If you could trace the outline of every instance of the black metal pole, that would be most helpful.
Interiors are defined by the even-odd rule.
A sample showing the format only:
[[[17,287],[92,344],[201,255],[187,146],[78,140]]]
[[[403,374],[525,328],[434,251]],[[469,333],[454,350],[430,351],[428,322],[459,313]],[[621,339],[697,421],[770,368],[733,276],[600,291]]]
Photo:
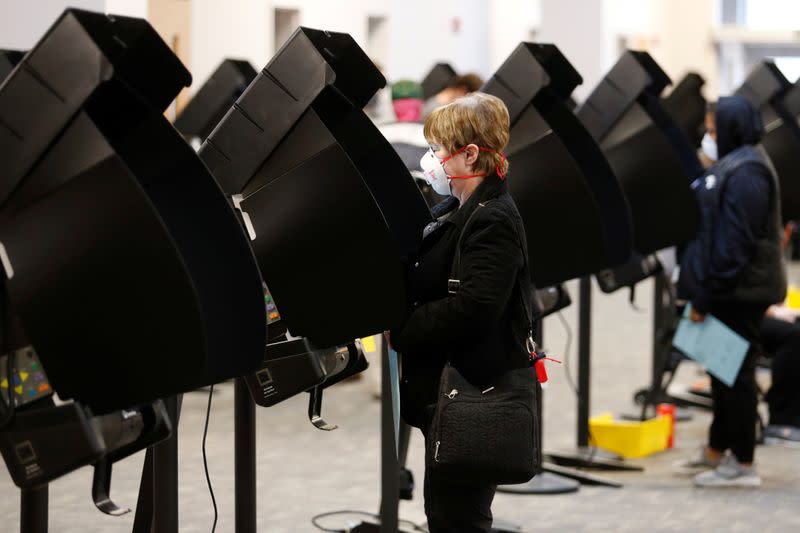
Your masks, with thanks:
[[[178,482],[178,427],[180,408],[180,396],[175,396],[165,399],[166,408],[170,418],[173,422],[173,429],[172,434],[169,438],[153,447],[153,506],[152,533],[179,533]]]
[[[381,367],[382,379],[381,412],[381,506],[380,511],[382,532],[397,532],[399,525],[399,468],[396,443],[391,378],[390,372],[388,343],[384,340],[381,344]]]
[[[48,529],[48,511],[49,489],[49,485],[44,485],[34,489],[25,489],[21,490],[20,499],[20,533],[47,533]]]
[[[664,306],[664,293],[668,286],[662,273],[655,275],[654,284],[652,364],[650,388],[643,402],[639,419],[643,421],[648,418],[648,408],[657,405],[662,399],[662,380],[668,355],[663,344],[666,313]]]
[[[243,378],[237,378],[234,385],[235,447],[235,529],[236,533],[256,533],[256,430],[255,403]]]
[[[578,383],[579,399],[577,413],[577,444],[578,448],[588,446],[589,442],[590,381],[591,327],[591,292],[592,288],[591,277],[582,277],[579,282],[578,337]]]
[[[410,445],[411,426],[410,426],[401,420],[399,428],[398,465],[399,468],[403,468],[406,466],[407,456]]]
[[[153,511],[154,498],[153,493],[154,484],[153,453],[153,447],[148,447],[146,451],[140,484],[132,533],[152,533]]]
[[[664,350],[662,341],[664,334],[666,310],[664,304],[664,294],[667,287],[663,274],[660,273],[655,276],[654,285],[654,302],[653,325],[653,352],[652,383],[655,387],[660,387],[660,383],[662,376],[661,370],[663,365]],[[654,388],[653,390],[658,390],[658,388]]]

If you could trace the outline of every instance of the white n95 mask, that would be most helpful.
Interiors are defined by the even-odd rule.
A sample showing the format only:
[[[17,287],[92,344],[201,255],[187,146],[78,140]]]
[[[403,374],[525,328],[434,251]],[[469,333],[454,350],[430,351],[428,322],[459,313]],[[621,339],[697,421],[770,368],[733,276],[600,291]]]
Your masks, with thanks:
[[[451,195],[450,184],[450,180],[445,171],[442,162],[434,155],[433,151],[429,149],[421,159],[420,164],[424,174],[426,182],[431,186],[436,193],[443,196],[447,196]]]
[[[702,139],[701,144],[701,150],[710,160],[714,161],[718,161],[718,148],[716,142],[707,132]]]

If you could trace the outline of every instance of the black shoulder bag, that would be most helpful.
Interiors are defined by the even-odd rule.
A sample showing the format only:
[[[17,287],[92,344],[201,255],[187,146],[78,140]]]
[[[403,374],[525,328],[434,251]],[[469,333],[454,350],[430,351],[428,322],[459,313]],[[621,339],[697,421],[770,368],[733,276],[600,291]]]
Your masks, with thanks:
[[[440,377],[439,393],[427,440],[427,467],[438,476],[467,483],[512,484],[525,483],[541,469],[541,456],[539,435],[540,425],[537,406],[540,396],[540,386],[531,366],[509,371],[494,379],[489,385],[479,388],[468,382],[450,362],[449,357]],[[461,245],[471,215],[458,239],[452,270],[451,286],[458,286]],[[529,326],[531,322],[530,301],[526,301],[518,280],[518,292]],[[523,244],[524,264],[520,276],[526,275],[528,268],[527,250]],[[535,346],[529,335],[528,346],[532,352]],[[480,203],[476,211],[485,205]]]

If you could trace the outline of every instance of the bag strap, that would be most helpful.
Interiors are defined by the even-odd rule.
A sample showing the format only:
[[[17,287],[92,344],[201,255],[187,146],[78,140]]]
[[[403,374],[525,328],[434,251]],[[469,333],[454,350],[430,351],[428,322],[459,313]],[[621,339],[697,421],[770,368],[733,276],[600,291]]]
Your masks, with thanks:
[[[536,352],[536,345],[533,339],[533,323],[530,298],[530,295],[527,299],[524,295],[523,284],[520,276],[524,276],[529,269],[529,263],[527,247],[519,237],[521,234],[518,221],[511,219],[516,231],[517,238],[523,254],[523,263],[521,271],[517,279],[517,292],[519,296],[525,316],[528,332],[527,344],[530,351]],[[451,294],[455,294],[458,290],[460,285],[460,269],[462,244],[466,231],[478,210],[497,200],[492,199],[478,204],[468,218],[462,229],[457,242],[455,253],[451,270],[451,279],[448,280],[448,290]]]

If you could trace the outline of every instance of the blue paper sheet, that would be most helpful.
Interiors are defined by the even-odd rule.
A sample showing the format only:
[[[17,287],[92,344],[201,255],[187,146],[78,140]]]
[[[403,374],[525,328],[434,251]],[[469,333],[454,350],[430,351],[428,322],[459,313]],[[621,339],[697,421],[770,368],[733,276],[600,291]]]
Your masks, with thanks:
[[[690,305],[687,306],[682,319],[673,340],[673,345],[682,352],[703,366],[710,373],[728,386],[732,386],[736,379],[749,348],[749,342],[743,338],[713,316],[707,315],[705,321],[701,323],[694,323],[689,319]]]

